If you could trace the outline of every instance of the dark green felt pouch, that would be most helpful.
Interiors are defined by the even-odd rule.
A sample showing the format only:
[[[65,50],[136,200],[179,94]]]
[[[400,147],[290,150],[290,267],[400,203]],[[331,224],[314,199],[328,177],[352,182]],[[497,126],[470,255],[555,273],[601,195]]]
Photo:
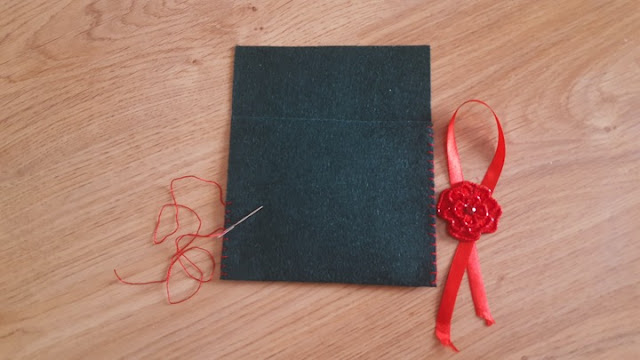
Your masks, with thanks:
[[[223,244],[222,279],[237,280],[328,282],[414,286],[435,286],[435,211],[433,181],[433,148],[430,108],[430,59],[428,46],[334,47],[253,47],[237,46],[235,52],[232,117],[227,194],[229,221],[235,221],[261,205],[263,209],[229,233]]]

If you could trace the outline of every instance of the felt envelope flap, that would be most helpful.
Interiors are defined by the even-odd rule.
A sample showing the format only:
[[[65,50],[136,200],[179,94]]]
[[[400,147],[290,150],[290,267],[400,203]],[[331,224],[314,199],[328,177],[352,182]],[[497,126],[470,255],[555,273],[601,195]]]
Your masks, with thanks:
[[[432,133],[430,120],[428,47],[396,47],[261,48],[239,47],[236,51],[227,195],[229,221],[233,222],[259,206],[265,206],[261,211],[228,234],[223,244],[222,279],[332,282],[416,286],[429,286],[435,284],[435,209],[433,197]],[[381,97],[388,88],[398,93],[386,98]],[[407,79],[409,86],[403,86],[401,79]]]
[[[256,47],[238,46],[235,51],[234,80],[234,93],[242,95],[233,97],[233,114],[237,116],[258,117],[279,117],[305,119],[326,119],[360,121],[430,121],[430,95],[429,46],[379,46],[283,47]]]

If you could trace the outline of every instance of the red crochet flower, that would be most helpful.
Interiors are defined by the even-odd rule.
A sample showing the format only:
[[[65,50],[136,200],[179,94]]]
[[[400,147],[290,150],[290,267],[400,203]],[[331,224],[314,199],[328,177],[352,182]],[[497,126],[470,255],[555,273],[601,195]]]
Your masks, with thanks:
[[[466,181],[462,181],[453,185],[452,187],[442,192],[437,207],[438,215],[448,221],[448,231],[454,237],[462,241],[475,241],[479,239],[482,233],[492,233],[496,231],[498,220],[502,213],[501,207],[498,203],[491,195],[491,190],[485,186]]]

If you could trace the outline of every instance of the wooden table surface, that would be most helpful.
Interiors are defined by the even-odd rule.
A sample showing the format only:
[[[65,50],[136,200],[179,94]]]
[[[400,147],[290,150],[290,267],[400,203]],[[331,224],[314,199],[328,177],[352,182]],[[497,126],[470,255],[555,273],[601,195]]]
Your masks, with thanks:
[[[0,358],[11,359],[179,358],[184,359],[332,359],[353,358],[376,359],[637,359],[640,353],[640,120],[640,4],[636,1],[361,1],[264,1],[96,0],[30,1],[10,0],[1,2],[0,39],[0,248],[3,270],[0,276]],[[419,288],[218,281],[220,269],[192,300],[179,305],[168,305],[163,285],[129,286],[116,282],[114,268],[131,281],[162,279],[172,253],[172,244],[152,246],[151,235],[159,207],[170,199],[166,188],[171,178],[192,173],[226,184],[231,95],[234,45],[369,45],[430,44],[432,48],[432,102],[436,142],[436,190],[448,186],[443,140],[450,114],[463,99],[482,98],[491,104],[503,120],[507,141],[507,162],[495,195],[505,210],[498,233],[483,237],[478,246],[489,300],[497,325],[488,328],[475,317],[467,285],[462,286],[453,322],[453,340],[463,351],[458,355],[439,345],[433,334],[435,315],[442,288]],[[465,174],[476,182],[483,175],[495,147],[495,129],[488,111],[472,107],[464,111],[457,128]],[[183,200],[198,207],[208,231],[222,223],[223,213],[211,188],[189,183],[178,189]],[[438,284],[443,284],[456,244],[438,220]],[[192,289],[193,283],[177,274],[171,285],[177,297]],[[220,260],[221,240],[202,241]]]

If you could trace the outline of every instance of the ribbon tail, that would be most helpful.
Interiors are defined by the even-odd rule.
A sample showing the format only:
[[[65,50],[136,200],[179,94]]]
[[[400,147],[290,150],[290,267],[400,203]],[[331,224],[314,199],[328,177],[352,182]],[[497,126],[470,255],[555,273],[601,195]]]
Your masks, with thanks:
[[[468,277],[476,315],[484,320],[487,326],[495,325],[495,322],[491,315],[487,299],[479,262],[479,257],[475,243],[473,243],[467,266]]]
[[[450,336],[451,322],[457,296],[462,280],[465,271],[472,251],[474,247],[474,243],[460,242],[456,250],[443,292],[437,316],[435,335],[444,346],[450,347],[456,352],[459,350],[452,344]]]
[[[456,352],[460,352],[459,351],[452,342],[450,336],[450,324],[441,324],[437,323],[435,333],[441,344],[452,349]]]

